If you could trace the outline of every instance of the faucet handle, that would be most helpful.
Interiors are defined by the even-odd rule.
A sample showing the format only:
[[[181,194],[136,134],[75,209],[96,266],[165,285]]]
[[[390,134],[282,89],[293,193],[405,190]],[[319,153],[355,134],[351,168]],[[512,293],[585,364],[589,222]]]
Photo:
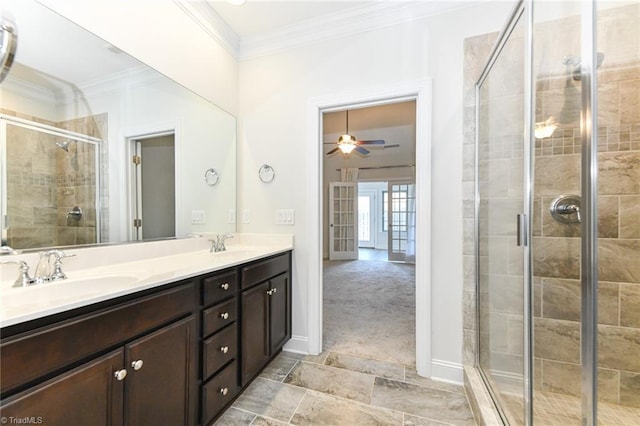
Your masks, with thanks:
[[[66,274],[61,270],[62,264],[62,258],[73,257],[77,254],[67,254],[60,250],[53,250],[52,256],[55,256],[54,266],[54,270],[50,275],[50,279],[51,281],[63,279],[67,278]]]
[[[25,261],[21,260],[13,260],[11,261],[0,261],[0,264],[17,264],[20,272],[12,287],[25,287],[35,283],[35,282],[29,275],[29,266]]]

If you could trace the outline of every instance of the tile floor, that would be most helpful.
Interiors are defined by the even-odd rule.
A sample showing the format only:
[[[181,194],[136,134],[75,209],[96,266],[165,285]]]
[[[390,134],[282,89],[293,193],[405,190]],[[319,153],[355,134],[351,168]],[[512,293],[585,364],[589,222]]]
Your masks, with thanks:
[[[306,356],[282,351],[263,371],[215,424],[219,425],[334,425],[338,426],[391,425],[405,426],[430,425],[476,425],[462,387],[419,377],[414,368],[360,357],[332,352],[326,352],[318,356]]]

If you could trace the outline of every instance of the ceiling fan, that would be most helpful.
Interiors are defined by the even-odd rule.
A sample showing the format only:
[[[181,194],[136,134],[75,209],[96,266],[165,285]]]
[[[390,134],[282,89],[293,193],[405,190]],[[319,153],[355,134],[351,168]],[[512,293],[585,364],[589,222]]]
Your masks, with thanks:
[[[338,140],[335,148],[326,153],[326,155],[330,155],[340,150],[343,154],[347,155],[355,150],[365,156],[371,152],[360,145],[385,145],[385,140],[376,140],[358,141],[354,136],[349,134],[348,127],[348,116],[349,112],[347,109],[346,114],[346,133],[340,136]],[[330,142],[324,144],[335,144],[336,142]]]

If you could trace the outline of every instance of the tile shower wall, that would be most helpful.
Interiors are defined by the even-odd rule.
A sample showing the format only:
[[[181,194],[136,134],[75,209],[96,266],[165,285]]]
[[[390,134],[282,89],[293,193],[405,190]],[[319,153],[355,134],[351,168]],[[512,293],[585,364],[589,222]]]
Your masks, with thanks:
[[[16,126],[7,125],[7,220],[8,224],[7,243],[12,246],[20,248],[33,248],[53,246],[95,243],[97,220],[95,205],[96,183],[95,146],[88,144],[70,143],[68,153],[56,146],[56,142],[61,142],[62,138]],[[19,117],[103,138],[100,128],[106,129],[106,114],[102,116],[88,117],[62,123],[51,123],[29,117]],[[83,215],[79,221],[67,217],[67,212],[77,205],[82,207]],[[3,109],[3,113],[16,116],[20,115]]]
[[[599,50],[605,51],[605,60],[598,73],[599,118],[599,241],[599,399],[640,408],[640,100],[639,26],[640,5],[636,5],[602,11],[599,15]],[[557,73],[536,80],[536,121],[543,121],[566,105],[562,123],[551,138],[536,141],[533,226],[535,347],[534,381],[536,389],[580,395],[580,232],[578,224],[557,224],[547,211],[552,199],[561,194],[580,194],[580,159],[579,100],[579,83]],[[465,252],[464,363],[473,364],[475,356],[475,267],[473,253],[473,211],[475,114],[473,84],[486,60],[496,35],[484,35],[465,40],[464,203]],[[627,31],[623,38],[629,46],[619,46],[620,31]],[[551,26],[567,26],[567,20],[546,23]],[[558,52],[575,53],[566,46],[556,46]],[[554,35],[553,28],[547,27],[536,29]]]

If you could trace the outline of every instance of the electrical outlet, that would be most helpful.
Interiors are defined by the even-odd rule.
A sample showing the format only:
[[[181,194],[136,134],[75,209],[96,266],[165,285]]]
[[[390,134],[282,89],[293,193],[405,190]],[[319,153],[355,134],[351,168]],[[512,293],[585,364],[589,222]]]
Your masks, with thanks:
[[[228,212],[228,223],[233,224],[237,223],[236,222],[236,210],[234,209],[229,209]]]
[[[250,210],[248,209],[243,209],[242,214],[242,222],[245,224],[249,224],[250,222]]]
[[[192,210],[191,213],[191,223],[194,224],[204,224],[206,223],[205,218],[205,211],[203,210]]]

